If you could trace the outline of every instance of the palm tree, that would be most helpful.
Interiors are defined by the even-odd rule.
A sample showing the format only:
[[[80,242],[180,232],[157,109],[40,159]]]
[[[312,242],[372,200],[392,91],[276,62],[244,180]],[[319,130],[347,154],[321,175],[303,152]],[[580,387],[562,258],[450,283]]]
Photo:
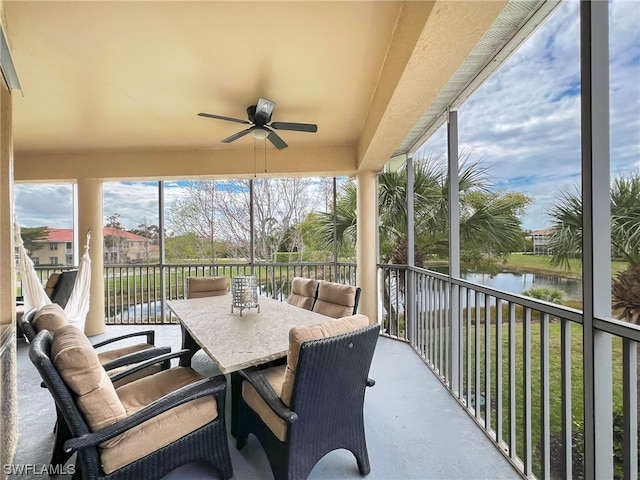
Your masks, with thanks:
[[[493,191],[487,168],[481,161],[470,162],[469,153],[464,153],[460,162],[458,188],[460,195],[460,226],[462,250],[474,253],[466,257],[477,264],[479,256],[485,260],[509,253],[519,248],[521,239],[520,217],[531,199],[520,193]],[[417,266],[422,266],[422,259],[429,255],[448,256],[448,237],[449,233],[448,214],[448,178],[446,165],[427,155],[414,161],[414,188],[412,193],[414,198],[416,251],[415,256]],[[379,216],[380,254],[382,262],[407,264],[407,227],[408,223],[407,196],[407,166],[398,170],[381,173],[378,178],[379,190]],[[335,230],[341,251],[355,244],[356,226],[356,184],[351,181],[345,184],[337,200]],[[318,234],[328,245],[334,240],[333,213],[319,215]],[[386,278],[383,294],[388,306],[390,288]],[[389,316],[395,316],[397,312],[389,312]]]
[[[460,166],[458,187],[460,194],[460,224],[462,249],[483,249],[487,254],[500,255],[511,252],[520,247],[521,237],[520,218],[531,199],[518,192],[493,191],[487,168],[481,161],[471,162],[468,154],[463,154]],[[417,158],[414,164],[414,198],[416,243],[422,254],[446,255],[448,251],[448,178],[445,165],[429,156]],[[406,249],[408,216],[407,205],[407,167],[395,171],[381,173],[378,178],[381,257],[383,262],[404,258],[406,264],[406,255],[397,255]],[[343,248],[345,244],[355,245],[356,229],[356,206],[357,188],[353,180],[344,184],[337,200],[336,217],[336,232],[339,245]],[[320,214],[316,233],[329,245],[334,239],[333,213]]]
[[[614,178],[611,188],[611,235],[612,253],[624,259],[631,265],[640,264],[640,170],[627,175],[622,175]],[[582,195],[577,188],[574,193],[563,193],[553,207],[547,213],[552,219],[552,226],[553,232],[550,238],[549,247],[552,251],[551,263],[555,266],[564,266],[570,269],[570,258],[581,258],[582,246]]]
[[[614,178],[611,188],[611,243],[613,255],[619,256],[629,262],[628,268],[613,279],[612,286],[612,308],[620,318],[636,324],[640,323],[640,170],[627,175],[622,175]],[[553,220],[554,232],[551,236],[549,247],[553,250],[552,264],[569,266],[569,258],[576,257],[580,258],[582,239],[582,197],[579,191],[573,194],[563,194],[557,203],[548,211]],[[638,373],[637,387],[640,391],[640,362],[637,367]],[[636,347],[640,358],[640,342]],[[637,407],[640,416],[640,398]]]

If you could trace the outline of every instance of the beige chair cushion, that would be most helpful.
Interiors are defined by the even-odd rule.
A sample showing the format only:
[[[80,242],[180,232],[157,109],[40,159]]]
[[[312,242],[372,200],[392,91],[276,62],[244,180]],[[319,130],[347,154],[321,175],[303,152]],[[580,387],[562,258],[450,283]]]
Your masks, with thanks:
[[[224,295],[228,293],[227,280],[225,276],[219,276],[217,277],[189,277],[187,280],[187,293],[186,298],[199,298],[211,296]]]
[[[16,324],[18,324],[19,325],[22,318],[26,312],[25,311],[25,306],[23,305],[16,305],[15,309],[16,315]]]
[[[242,384],[242,395],[245,401],[269,428],[280,441],[285,442],[287,431],[287,426],[284,420],[274,413],[262,397],[249,382],[245,380]],[[260,371],[271,385],[278,396],[281,396],[285,372],[285,365],[265,369]]]
[[[125,355],[142,351],[153,347],[147,343],[142,343],[138,344],[132,345],[127,346],[104,351],[105,352],[98,352],[98,357],[100,360],[101,364],[105,365],[104,364],[117,359]],[[109,348],[108,344],[101,348]]]
[[[118,441],[106,448],[100,449],[100,454],[103,470],[108,474],[173,442],[211,422],[218,416],[216,400],[211,396],[206,396],[181,405],[159,415],[137,426],[117,437]],[[134,413],[167,394],[203,378],[200,374],[188,367],[176,367],[135,381],[117,389],[117,393],[128,416]]]
[[[97,354],[85,334],[73,325],[67,325],[58,329],[53,336],[51,355],[54,365],[69,388],[77,397],[77,403],[88,425],[92,431],[98,431],[126,417],[125,408],[119,398],[113,385],[106,372],[100,363]]]
[[[113,381],[112,379],[113,384],[116,389],[122,386],[139,379],[159,372],[163,369],[161,364],[156,364],[145,368],[139,371],[126,376],[119,380]],[[120,373],[136,365],[137,364],[132,364],[124,366],[115,368],[108,371],[109,378],[111,378],[115,375]]]
[[[346,285],[330,282],[320,282],[318,292],[318,297],[312,311],[335,318],[341,318],[353,314],[353,309],[355,302],[355,298],[357,287],[350,285]]]
[[[102,365],[122,357],[122,356],[141,351],[151,348],[153,346],[146,343],[137,344],[118,348],[102,352],[98,352],[98,357]],[[117,388],[133,381],[158,372],[162,369],[162,364],[158,364],[146,368],[114,382],[114,387]],[[132,364],[115,368],[107,371],[107,374],[111,377],[128,369],[136,365]],[[108,348],[108,346],[104,346],[103,348]]]
[[[312,309],[318,283],[316,279],[309,279],[301,277],[294,277],[291,286],[291,293],[287,299],[287,303],[309,310]]]
[[[289,335],[289,349],[287,359],[287,363],[282,387],[281,398],[286,405],[290,406],[299,354],[301,344],[306,341],[340,335],[361,329],[369,325],[369,320],[366,315],[358,314],[316,325],[304,327],[295,327],[290,330]]]
[[[52,304],[48,304],[39,309],[32,321],[32,325],[35,331],[38,332],[42,330],[48,330],[52,335],[60,328],[68,324],[66,314],[60,305],[54,303]]]
[[[53,273],[48,279],[46,284],[45,285],[45,292],[50,299],[53,294],[56,285],[59,279],[60,275],[60,273]]]

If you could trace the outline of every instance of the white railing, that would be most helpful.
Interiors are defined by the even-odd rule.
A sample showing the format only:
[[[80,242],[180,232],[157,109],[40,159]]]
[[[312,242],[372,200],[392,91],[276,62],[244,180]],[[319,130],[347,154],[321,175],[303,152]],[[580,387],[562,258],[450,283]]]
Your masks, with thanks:
[[[105,265],[105,319],[108,324],[147,324],[174,323],[176,320],[166,306],[166,301],[185,298],[187,277],[225,276],[229,279],[233,276],[255,274],[259,281],[259,294],[286,301],[293,276],[300,276],[344,283],[355,284],[355,264],[328,263],[256,263],[252,266],[248,263],[209,264],[124,265]]]
[[[584,478],[584,437],[593,433],[584,431],[583,397],[586,383],[594,381],[582,375],[583,316],[581,311],[490,288],[423,269],[383,264],[381,268],[383,309],[382,327],[384,335],[407,341],[497,447],[524,476],[543,478]],[[609,406],[613,419],[614,471],[616,478],[638,478],[637,345],[640,340],[640,329],[635,325],[611,319],[594,320],[595,328],[612,336],[613,404]]]

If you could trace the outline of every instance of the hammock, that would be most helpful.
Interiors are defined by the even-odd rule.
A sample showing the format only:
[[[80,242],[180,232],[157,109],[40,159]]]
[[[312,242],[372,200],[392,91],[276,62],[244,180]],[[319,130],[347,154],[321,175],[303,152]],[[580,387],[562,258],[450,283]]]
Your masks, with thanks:
[[[91,232],[87,231],[86,241],[72,292],[64,309],[68,322],[76,326],[83,331],[85,324],[90,302],[91,262],[89,251]],[[34,263],[28,255],[21,237],[19,225],[14,221],[14,240],[19,253],[18,264],[18,270],[20,274],[22,283],[22,292],[24,301],[25,311],[35,308],[39,308],[52,303],[45,290],[35,270]]]

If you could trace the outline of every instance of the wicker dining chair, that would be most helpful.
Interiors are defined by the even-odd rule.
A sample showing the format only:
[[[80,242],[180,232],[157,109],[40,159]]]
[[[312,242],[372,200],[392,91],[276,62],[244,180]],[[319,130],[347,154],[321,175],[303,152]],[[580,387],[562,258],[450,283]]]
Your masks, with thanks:
[[[204,462],[214,467],[222,479],[226,480],[233,475],[224,417],[226,384],[224,377],[203,378],[199,373],[188,367],[174,367],[134,381],[116,389],[100,364],[96,353],[86,336],[72,324],[58,329],[53,336],[47,331],[41,331],[31,343],[29,355],[63,415],[70,430],[70,438],[65,441],[65,450],[70,453],[77,452],[76,469],[83,479],[159,479],[180,466],[194,462]],[[152,362],[164,362],[188,353],[181,351],[163,355],[137,365],[131,370],[147,368]]]
[[[309,327],[297,327],[291,330],[287,365],[277,366],[265,369],[251,368],[241,371],[243,378],[236,433],[237,449],[244,449],[249,434],[255,434],[267,454],[275,480],[305,479],[319,460],[326,454],[336,449],[348,449],[355,456],[360,473],[364,476],[371,472],[366,443],[363,412],[365,389],[375,383],[368,375],[379,332],[379,325],[370,325],[365,315],[356,315]]]
[[[154,363],[145,369],[137,371],[133,374],[123,376],[119,375],[132,366],[149,359],[171,352],[170,346],[155,347],[155,332],[150,329],[109,338],[92,346],[101,350],[96,352],[101,365],[107,372],[115,387],[119,386],[139,378],[156,373],[169,367],[169,362]],[[46,330],[53,334],[60,328],[67,325],[67,320],[64,312],[58,304],[51,304],[38,309],[33,309],[24,314],[20,321],[20,327],[28,341],[32,343],[40,330]],[[55,427],[56,434],[50,464],[55,465],[63,465],[71,455],[64,451],[64,443],[69,437],[69,428],[60,411],[56,408],[57,416]],[[146,337],[146,341],[116,348],[108,349],[101,349],[116,342],[129,340],[136,337]]]
[[[77,269],[74,269],[61,272],[54,272],[49,276],[45,285],[45,293],[53,303],[58,305],[64,309],[67,304],[73,290],[78,271]],[[16,305],[17,340],[21,340],[25,338],[30,341],[26,333],[22,331],[21,321],[26,311],[22,296],[18,298]]]

